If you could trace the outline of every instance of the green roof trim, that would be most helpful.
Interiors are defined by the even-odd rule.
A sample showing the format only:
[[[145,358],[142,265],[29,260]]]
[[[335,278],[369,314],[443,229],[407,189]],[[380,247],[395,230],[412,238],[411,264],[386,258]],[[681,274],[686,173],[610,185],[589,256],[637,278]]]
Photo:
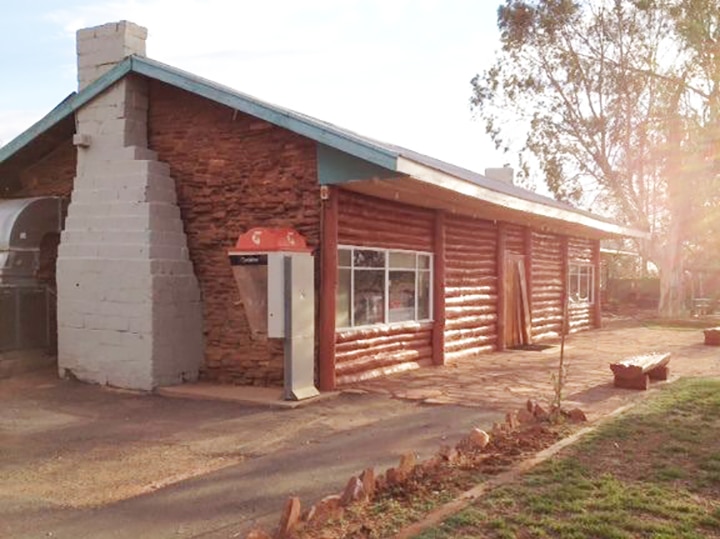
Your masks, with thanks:
[[[394,170],[396,166],[397,157],[396,153],[359,137],[355,137],[337,127],[286,109],[266,103],[232,89],[147,58],[132,56],[132,72],[140,74],[185,90],[284,128],[341,151],[379,166]]]
[[[130,72],[132,67],[131,58],[127,58],[78,93],[71,94],[45,116],[6,145],[0,148],[0,164],[29,144],[36,138],[57,124],[80,108]]]
[[[223,104],[234,109],[254,116],[381,167],[393,170],[396,168],[397,153],[332,125],[277,106],[266,103],[237,91],[153,60],[136,56],[129,56],[95,81],[79,92],[71,95],[44,117],[5,146],[0,149],[0,164],[32,142],[37,137],[80,108],[130,72],[149,77]]]
[[[378,141],[306,115],[265,102],[251,96],[168,65],[144,57],[129,56],[81,91],[70,95],[40,120],[0,149],[0,165],[128,74],[133,73],[165,83],[263,120],[313,140],[317,143],[318,180],[321,185],[341,184],[349,181],[375,178],[386,179],[401,176],[423,177],[425,181],[443,186],[447,181],[456,186],[448,189],[461,193],[467,191],[467,187],[477,193],[473,196],[500,206],[513,207],[520,203],[527,206],[526,213],[556,221],[573,222],[579,217],[588,222],[583,226],[612,235],[647,236],[646,232],[630,229],[606,219],[555,200],[404,148]]]
[[[349,181],[375,178],[386,179],[398,176],[396,171],[376,165],[366,160],[355,157],[349,154],[323,144],[317,144],[317,156],[318,178],[320,185],[330,185],[341,184]]]

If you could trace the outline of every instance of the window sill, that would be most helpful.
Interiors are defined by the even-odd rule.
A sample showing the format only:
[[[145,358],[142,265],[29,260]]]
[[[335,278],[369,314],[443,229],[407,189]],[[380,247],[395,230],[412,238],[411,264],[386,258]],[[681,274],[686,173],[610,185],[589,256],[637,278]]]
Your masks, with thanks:
[[[369,331],[376,332],[380,334],[390,331],[395,331],[404,329],[413,330],[430,329],[433,325],[433,320],[425,320],[421,321],[408,321],[376,324],[351,327],[336,328],[336,334],[344,336],[351,336],[355,333],[366,333]]]

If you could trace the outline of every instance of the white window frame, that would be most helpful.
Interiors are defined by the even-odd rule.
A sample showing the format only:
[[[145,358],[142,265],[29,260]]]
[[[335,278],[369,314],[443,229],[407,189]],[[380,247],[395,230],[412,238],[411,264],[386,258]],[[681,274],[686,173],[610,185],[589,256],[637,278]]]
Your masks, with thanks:
[[[390,249],[352,245],[338,245],[338,253],[343,250],[350,252],[350,265],[341,265],[338,260],[337,270],[343,269],[350,270],[350,326],[339,326],[335,329],[342,330],[381,326],[385,325],[389,326],[433,321],[433,286],[434,264],[433,253],[424,251],[397,249]],[[384,270],[384,304],[383,309],[384,321],[371,324],[355,325],[355,310],[354,306],[355,282],[355,271],[364,271],[366,270]],[[393,322],[389,321],[390,271],[415,271],[415,287],[414,316],[413,320],[397,321]],[[384,267],[354,267],[354,250],[373,251],[384,253]],[[429,301],[428,318],[418,319],[419,301],[419,277],[420,273],[427,273],[429,281]],[[390,253],[415,254],[415,268],[395,267],[390,267]],[[428,269],[420,268],[418,256],[428,256]]]
[[[568,298],[570,302],[578,304],[584,304],[593,305],[595,300],[595,267],[592,263],[570,261],[568,265],[568,274],[567,278],[568,294]],[[584,269],[588,267],[590,271],[585,275],[589,279],[588,285],[588,298],[586,299],[571,296],[571,281],[576,278],[576,288],[578,291],[582,289],[581,282],[583,275],[581,269]]]

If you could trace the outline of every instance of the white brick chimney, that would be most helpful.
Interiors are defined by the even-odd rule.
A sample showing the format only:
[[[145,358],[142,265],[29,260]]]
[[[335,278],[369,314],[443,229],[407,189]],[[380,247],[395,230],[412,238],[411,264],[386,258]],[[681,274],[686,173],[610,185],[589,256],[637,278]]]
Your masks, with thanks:
[[[132,55],[145,56],[146,50],[147,29],[128,21],[120,21],[90,28],[82,29],[77,32],[77,60],[79,89],[81,90],[97,79],[126,57]]]
[[[58,368],[61,376],[74,376],[82,380],[132,389],[149,389],[196,379],[203,355],[202,318],[199,286],[190,261],[173,179],[168,164],[159,161],[147,144],[148,80],[130,72],[76,112],[77,170],[64,231],[61,237],[57,266],[58,296]],[[128,54],[144,53],[145,29],[126,21],[78,31],[79,86],[90,84]]]

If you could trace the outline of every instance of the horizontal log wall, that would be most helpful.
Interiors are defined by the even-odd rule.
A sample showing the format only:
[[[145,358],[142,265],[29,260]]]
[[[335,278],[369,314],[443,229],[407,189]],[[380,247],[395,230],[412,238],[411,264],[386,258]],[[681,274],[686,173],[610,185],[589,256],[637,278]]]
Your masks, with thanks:
[[[562,258],[562,242],[559,236],[541,233],[532,232],[532,252],[533,256],[531,273],[533,282],[532,287],[532,340],[540,340],[559,336],[562,328],[563,267]]]
[[[497,272],[496,261],[497,229],[493,222],[448,215],[446,221],[446,317],[445,340],[446,361],[450,361],[473,356],[479,353],[495,350],[497,345]]]
[[[591,329],[594,325],[592,305],[587,303],[578,304],[569,301],[568,312],[568,329],[570,333]],[[591,240],[580,238],[570,237],[568,240],[568,260],[569,264],[576,263],[589,264],[593,264],[593,244]],[[598,278],[596,269],[595,278]]]
[[[498,227],[494,222],[447,214],[444,219],[445,231],[445,360],[450,361],[471,357],[497,349],[498,316],[497,243]],[[338,386],[431,363],[432,354],[432,323],[407,323],[341,330],[336,333],[336,373]],[[339,190],[339,244],[380,248],[433,251],[433,214],[422,209]],[[532,307],[532,339],[538,341],[559,336],[562,326],[562,302],[564,282],[562,237],[508,224],[506,228],[506,253],[530,256],[528,290]],[[568,241],[569,260],[592,262],[592,241],[571,237]],[[592,328],[592,310],[587,306],[572,307],[569,312],[571,332]]]
[[[434,213],[428,210],[350,192],[340,189],[339,194],[338,240],[341,245],[363,246],[379,248],[415,250],[429,252],[433,252],[433,235]]]
[[[514,225],[506,225],[506,253],[511,254],[523,255],[526,254],[525,243],[525,229],[522,227]]]
[[[376,326],[338,331],[336,335],[335,356],[336,379],[338,386],[431,364],[432,356],[432,322],[424,323],[408,323]]]
[[[569,261],[587,264],[592,264],[593,250],[593,244],[591,240],[582,238],[570,237],[568,239],[568,253]]]
[[[336,333],[335,365],[338,386],[423,365],[429,365],[432,360],[432,323],[407,323],[341,330]],[[433,252],[434,213],[428,210],[339,190],[338,241],[340,245],[362,246],[372,248],[400,249]]]

